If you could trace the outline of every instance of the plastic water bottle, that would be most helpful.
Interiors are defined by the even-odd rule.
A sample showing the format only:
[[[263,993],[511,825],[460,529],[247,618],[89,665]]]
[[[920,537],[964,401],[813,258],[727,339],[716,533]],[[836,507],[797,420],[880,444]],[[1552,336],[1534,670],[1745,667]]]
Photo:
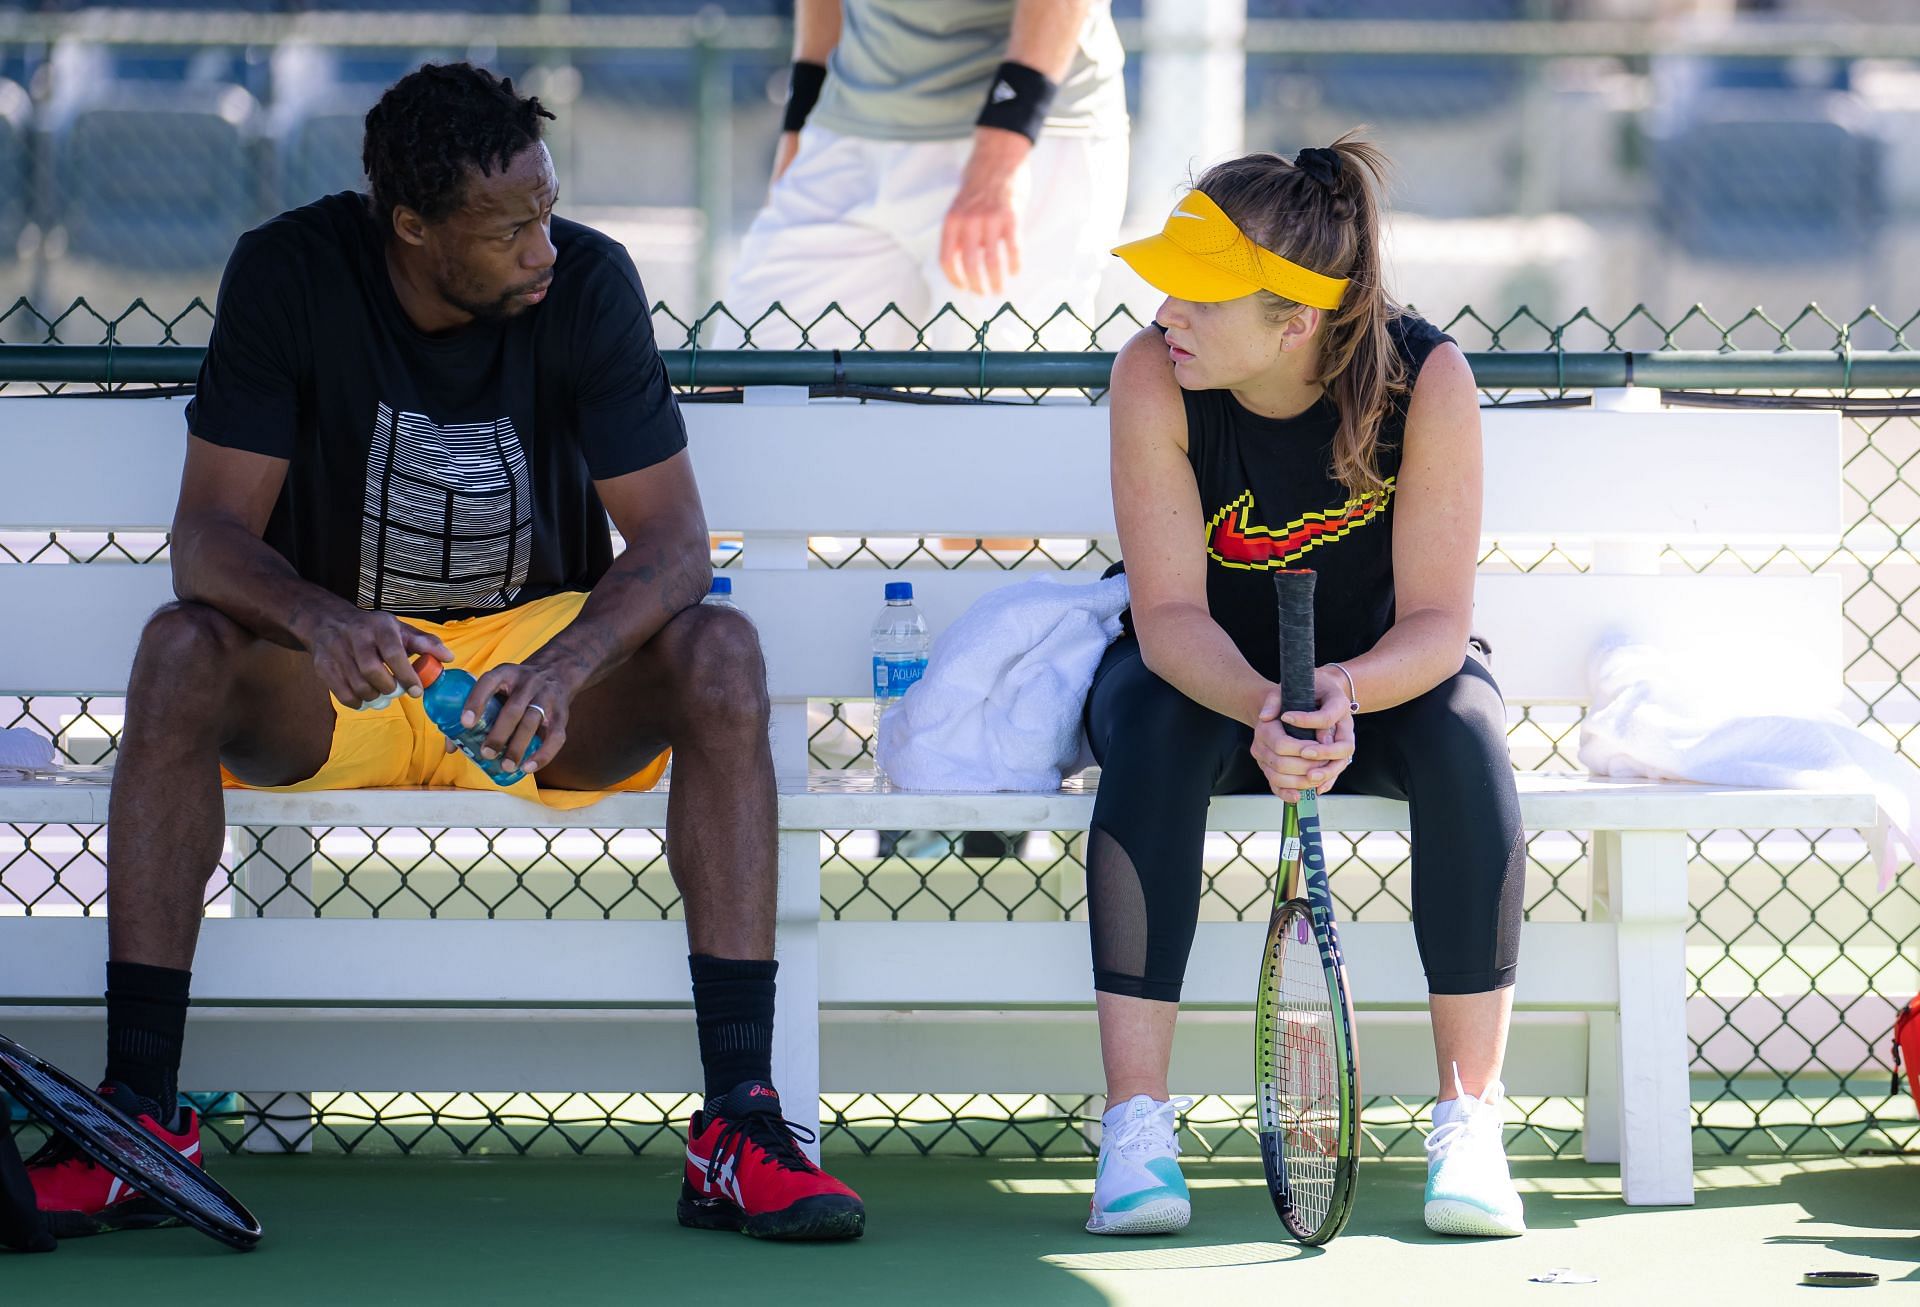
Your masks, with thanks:
[[[427,716],[499,786],[511,785],[524,778],[524,771],[504,771],[505,757],[483,758],[481,752],[487,734],[498,715],[500,703],[499,697],[489,700],[474,727],[469,729],[462,725],[462,716],[468,699],[476,683],[476,678],[465,670],[444,667],[438,660],[426,654],[414,659],[414,668],[424,688],[422,706]],[[542,743],[542,736],[536,732],[521,762],[537,753]]]
[[[701,602],[706,605],[741,611],[732,598],[732,577],[717,575],[712,578],[709,593]]]
[[[925,673],[931,640],[927,624],[913,601],[912,583],[890,581],[885,588],[886,604],[872,626],[872,664],[875,708],[874,737],[877,770],[885,777],[885,759],[880,754],[880,723],[885,715]]]

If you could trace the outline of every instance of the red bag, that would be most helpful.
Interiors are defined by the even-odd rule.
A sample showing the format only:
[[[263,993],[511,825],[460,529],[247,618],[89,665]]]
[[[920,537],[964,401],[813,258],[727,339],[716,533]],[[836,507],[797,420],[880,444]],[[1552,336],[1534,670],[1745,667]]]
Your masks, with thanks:
[[[1904,1058],[1909,1088],[1915,1097],[1916,1107],[1920,1109],[1920,995],[1916,997],[1896,1015],[1894,1027],[1893,1058],[1894,1073],[1893,1092],[1898,1092],[1901,1065]]]

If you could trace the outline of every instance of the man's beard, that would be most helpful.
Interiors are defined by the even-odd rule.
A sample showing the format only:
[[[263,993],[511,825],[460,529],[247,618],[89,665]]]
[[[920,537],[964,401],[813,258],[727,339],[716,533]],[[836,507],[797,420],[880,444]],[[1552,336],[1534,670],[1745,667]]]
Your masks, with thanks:
[[[481,322],[496,323],[505,321],[532,307],[522,297],[534,290],[545,288],[551,284],[551,278],[530,285],[514,288],[491,300],[483,301],[472,298],[451,287],[443,286],[440,293],[447,302]]]

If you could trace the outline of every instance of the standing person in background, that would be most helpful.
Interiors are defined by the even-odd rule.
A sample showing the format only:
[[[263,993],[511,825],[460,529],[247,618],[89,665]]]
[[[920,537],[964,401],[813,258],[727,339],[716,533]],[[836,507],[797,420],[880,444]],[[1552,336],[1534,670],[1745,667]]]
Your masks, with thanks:
[[[835,302],[862,328],[892,303],[902,311],[866,334],[867,343],[885,348],[914,344],[913,330],[951,301],[968,322],[943,321],[935,347],[972,346],[975,327],[1009,301],[1036,326],[1064,303],[1088,317],[1125,207],[1128,142],[1121,49],[1107,0],[796,0],[795,48],[790,94],[768,201],[746,236],[723,301],[734,319],[718,327],[717,347],[738,345],[744,328],[760,348],[793,348],[801,333],[782,316],[758,321],[776,301],[799,323],[810,324]],[[808,332],[808,344],[850,348],[860,333],[837,316]],[[989,343],[1032,347],[1031,331],[997,323]]]
[[[1034,348],[1035,331],[1064,304],[1089,322],[1126,203],[1129,130],[1122,76],[1124,57],[1107,0],[795,0],[795,44],[789,98],[768,201],[749,229],[705,344],[717,348],[841,348],[974,347],[985,323],[987,345],[1005,349]],[[959,848],[965,856],[1000,856],[1018,847],[997,833],[975,832]],[[1052,348],[1085,349],[1088,334],[1068,320],[1039,339]],[[895,849],[899,832],[881,833],[883,855]],[[1030,324],[995,313],[1008,303]],[[919,840],[911,847],[934,853],[944,846]]]

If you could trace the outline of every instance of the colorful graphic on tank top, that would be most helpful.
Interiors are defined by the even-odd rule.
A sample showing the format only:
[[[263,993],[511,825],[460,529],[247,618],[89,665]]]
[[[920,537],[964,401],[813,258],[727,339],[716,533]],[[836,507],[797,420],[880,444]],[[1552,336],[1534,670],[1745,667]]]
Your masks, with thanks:
[[[1307,512],[1278,530],[1253,523],[1255,505],[1252,490],[1244,491],[1209,518],[1206,548],[1210,557],[1227,569],[1263,571],[1288,567],[1319,546],[1339,540],[1377,518],[1389,506],[1395,487],[1395,478],[1389,477],[1380,492],[1350,499],[1339,508]]]

